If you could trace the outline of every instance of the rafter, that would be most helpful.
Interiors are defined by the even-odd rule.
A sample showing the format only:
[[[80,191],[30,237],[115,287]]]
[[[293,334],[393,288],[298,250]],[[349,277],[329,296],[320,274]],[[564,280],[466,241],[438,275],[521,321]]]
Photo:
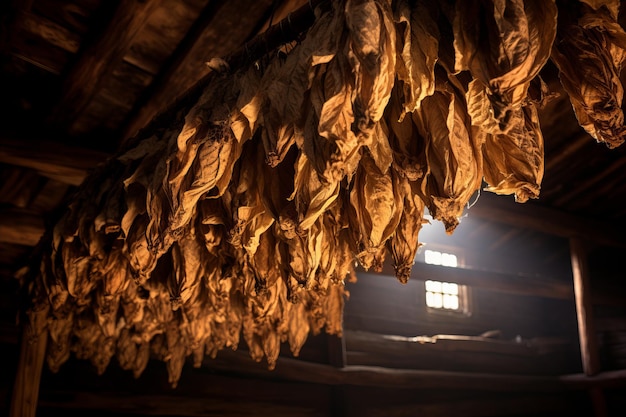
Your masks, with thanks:
[[[121,136],[122,142],[132,137],[159,113],[163,111],[181,95],[209,72],[209,68],[205,64],[210,58],[222,56],[241,45],[250,34],[243,30],[234,31],[231,36],[227,37],[228,41],[224,43],[223,32],[233,25],[233,16],[237,16],[239,28],[254,27],[257,22],[255,18],[270,6],[271,2],[267,0],[255,2],[250,6],[255,10],[249,10],[244,14],[239,14],[238,3],[221,0],[208,2],[184,38],[164,66],[160,73],[156,76],[151,85],[139,99],[122,129]]]
[[[90,37],[93,41],[83,44],[76,61],[64,77],[62,94],[48,121],[54,126],[70,127],[76,120],[102,87],[104,81],[122,59],[130,47],[135,36],[146,24],[151,14],[160,4],[162,0],[122,0],[118,4],[107,24]]]
[[[30,140],[7,137],[0,137],[0,163],[35,169],[42,175],[67,184],[78,185],[83,181],[90,171],[94,169],[97,165],[104,162],[110,155],[102,152],[82,148],[72,147],[58,143],[35,139]]]

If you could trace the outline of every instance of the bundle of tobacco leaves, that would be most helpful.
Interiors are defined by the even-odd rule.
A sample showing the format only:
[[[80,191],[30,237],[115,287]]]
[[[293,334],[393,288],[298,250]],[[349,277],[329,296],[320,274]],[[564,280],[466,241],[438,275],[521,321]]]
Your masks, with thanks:
[[[624,141],[620,70],[626,55],[626,34],[616,22],[618,1],[581,1],[561,7],[551,0],[473,0],[433,2],[425,0],[342,0],[326,10],[318,9],[315,22],[300,41],[250,66],[218,73],[183,119],[128,148],[87,179],[52,232],[35,280],[28,286],[33,303],[28,313],[34,334],[49,334],[48,363],[56,371],[72,352],[104,371],[112,358],[139,376],[152,356],[166,361],[171,383],[175,386],[188,356],[199,366],[206,354],[214,356],[225,347],[237,349],[242,335],[252,358],[274,367],[284,341],[296,356],[310,333],[341,334],[346,280],[355,280],[355,266],[380,269],[388,255],[401,282],[409,280],[426,208],[452,234],[471,196],[486,182],[488,191],[515,195],[519,202],[538,197],[543,173],[543,141],[537,111],[548,94],[538,74],[549,59],[554,59],[581,125],[595,138],[615,147]],[[541,96],[528,93],[533,84]]]

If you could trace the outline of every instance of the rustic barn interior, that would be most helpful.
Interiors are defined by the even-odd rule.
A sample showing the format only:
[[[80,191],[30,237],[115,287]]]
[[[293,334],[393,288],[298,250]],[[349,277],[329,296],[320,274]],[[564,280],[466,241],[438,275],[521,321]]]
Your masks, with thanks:
[[[246,416],[250,415],[309,416],[623,416],[626,412],[626,290],[623,255],[626,244],[626,166],[620,73],[626,53],[625,12],[618,1],[477,0],[465,3],[478,11],[467,27],[480,27],[493,21],[481,14],[496,4],[514,10],[537,7],[558,11],[554,49],[530,78],[543,80],[544,101],[537,111],[544,144],[539,193],[526,201],[518,191],[488,192],[484,183],[466,199],[455,228],[426,210],[426,224],[413,226],[421,244],[412,267],[400,274],[389,255],[384,263],[359,259],[352,272],[329,283],[343,303],[321,306],[324,323],[292,331],[300,340],[282,340],[275,346],[250,344],[245,334],[235,347],[226,343],[194,355],[184,350],[178,363],[155,342],[135,345],[144,348],[145,362],[137,366],[115,348],[104,362],[96,358],[112,339],[96,339],[89,354],[73,338],[62,354],[53,350],[62,344],[46,336],[60,321],[56,315],[43,316],[43,333],[33,335],[33,296],[40,264],[50,249],[50,234],[70,206],[89,207],[88,200],[121,178],[114,162],[146,142],[183,129],[184,117],[207,87],[231,78],[231,71],[248,66],[261,71],[272,66],[268,57],[283,59],[306,42],[309,28],[341,2],[301,0],[10,0],[1,4],[0,226],[0,409],[8,416]],[[599,31],[596,53],[607,68],[591,68],[582,48],[568,69],[577,72],[580,94],[608,90],[598,108],[611,113],[611,136],[605,132],[593,134],[573,107],[572,91],[563,86],[564,60],[556,55],[561,44],[577,40],[558,31],[587,13],[616,23]],[[443,0],[422,10],[439,10],[440,50],[453,46],[449,11],[461,13],[454,0]],[[457,310],[427,302],[428,282],[455,283]],[[428,2],[347,1],[355,7],[423,7]],[[426,263],[426,250],[456,255],[457,268]],[[271,187],[278,183],[269,170],[258,172],[258,183]],[[284,315],[305,314],[309,312],[294,307]],[[469,69],[457,74],[466,87]],[[173,254],[171,262],[160,262],[157,270],[177,263]],[[248,139],[248,148],[262,142],[255,136]],[[293,143],[284,158],[295,160]],[[594,76],[608,85],[594,86]],[[357,258],[347,258],[350,270]]]

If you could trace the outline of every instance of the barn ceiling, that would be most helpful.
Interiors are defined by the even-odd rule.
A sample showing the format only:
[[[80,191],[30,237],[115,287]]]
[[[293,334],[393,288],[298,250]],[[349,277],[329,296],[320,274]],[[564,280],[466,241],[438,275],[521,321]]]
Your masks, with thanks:
[[[274,24],[309,7],[308,1],[126,0],[113,2],[97,0],[13,0],[2,6],[3,37],[0,45],[2,53],[0,88],[2,92],[0,138],[0,264],[5,288],[13,287],[12,274],[29,256],[44,230],[66,205],[66,199],[89,173],[128,143],[155,117],[171,109],[184,94],[212,71],[206,63],[213,58],[247,53],[258,35]],[[529,230],[526,223],[516,224],[505,214],[527,212],[531,216],[547,214],[580,221],[582,234],[593,230],[602,236],[601,243],[624,244],[626,209],[626,147],[618,146],[613,149],[591,137],[579,124],[568,95],[561,85],[556,65],[550,59],[539,73],[554,96],[538,113],[545,144],[545,171],[539,197],[522,204],[515,203],[510,196],[493,196],[483,192],[467,214],[502,224],[493,250],[513,254],[520,242],[532,240],[538,231]],[[493,236],[480,236],[480,229],[472,235],[478,242]],[[558,227],[557,234],[567,238],[567,232]],[[11,307],[15,301],[3,300]]]

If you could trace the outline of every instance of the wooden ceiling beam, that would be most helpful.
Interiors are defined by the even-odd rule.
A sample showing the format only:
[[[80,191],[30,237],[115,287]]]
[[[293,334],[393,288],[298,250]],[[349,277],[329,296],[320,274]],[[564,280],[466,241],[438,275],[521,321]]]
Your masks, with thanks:
[[[0,210],[0,242],[29,246],[35,246],[41,238],[45,229],[44,221],[41,215],[23,210],[19,209],[5,209]]]
[[[251,2],[245,13],[241,13],[241,3],[222,0],[209,1],[189,30],[187,34],[142,96],[138,100],[121,131],[121,144],[133,137],[157,115],[163,111],[200,80],[210,72],[205,62],[215,57],[221,57],[238,48],[253,34],[251,30],[258,26],[257,16],[265,14],[272,2],[268,0]],[[223,33],[230,33],[230,36],[224,37]],[[237,26],[237,30],[232,30],[233,26]]]
[[[548,234],[566,238],[579,237],[593,241],[600,244],[622,248],[626,248],[626,241],[624,237],[624,230],[597,219],[584,218],[564,212],[540,206],[531,202],[521,204],[514,202],[512,198],[493,194],[485,192],[467,212],[468,216],[506,224],[521,228],[527,228]]]
[[[80,185],[91,170],[108,159],[110,155],[102,152],[69,146],[42,140],[29,140],[5,137],[0,137],[0,163],[12,165],[34,169],[44,176],[71,185]]]
[[[123,0],[119,1],[108,22],[88,38],[94,40],[82,45],[75,62],[64,77],[61,96],[51,114],[48,121],[52,126],[65,127],[71,127],[101,88],[105,79],[121,61],[129,49],[135,36],[146,24],[151,14],[160,4],[161,0]]]
[[[62,49],[70,53],[77,53],[80,47],[81,40],[79,35],[56,23],[42,16],[30,12],[22,11],[19,15],[16,25],[18,29],[26,32],[41,39],[54,46]]]
[[[546,277],[540,278],[532,276],[509,274],[484,270],[461,268],[452,268],[422,263],[415,263],[411,275],[411,280],[423,280],[432,279],[446,282],[451,280],[459,284],[466,285],[491,291],[526,296],[541,297],[559,299],[570,299],[574,297],[572,284]],[[389,275],[393,275],[392,271],[388,271]]]

